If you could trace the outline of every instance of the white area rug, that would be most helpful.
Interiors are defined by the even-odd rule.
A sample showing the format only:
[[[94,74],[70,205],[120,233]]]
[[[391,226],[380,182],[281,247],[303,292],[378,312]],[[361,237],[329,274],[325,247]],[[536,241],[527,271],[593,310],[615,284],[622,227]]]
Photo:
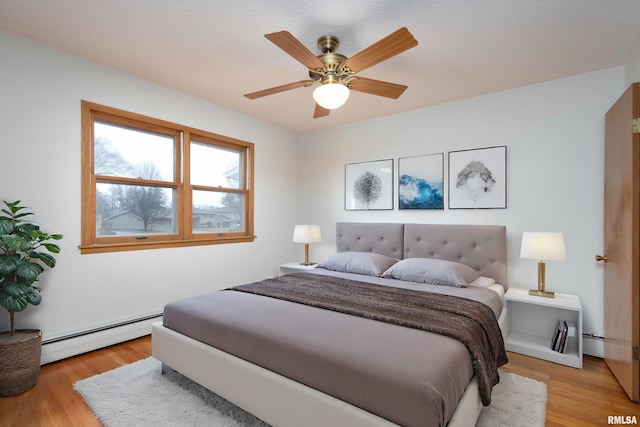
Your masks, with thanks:
[[[151,357],[74,383],[75,389],[84,399],[105,427],[183,426],[234,427],[268,427],[265,423],[174,371],[161,376],[161,362]],[[494,388],[491,406],[483,408],[477,426],[488,427],[511,427],[515,426],[544,427],[547,390],[545,383],[501,371],[501,382]]]
[[[547,388],[546,383],[506,372],[500,372],[500,383],[495,386],[492,393],[492,402],[490,406],[482,408],[476,427],[511,427],[515,426],[528,427],[545,427],[547,396]]]

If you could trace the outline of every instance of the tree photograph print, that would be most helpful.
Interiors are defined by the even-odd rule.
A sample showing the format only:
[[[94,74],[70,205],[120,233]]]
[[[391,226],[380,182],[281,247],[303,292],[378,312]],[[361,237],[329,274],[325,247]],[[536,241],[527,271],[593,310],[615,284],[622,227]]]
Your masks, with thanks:
[[[345,210],[393,210],[393,158],[383,160],[346,164],[345,169]]]

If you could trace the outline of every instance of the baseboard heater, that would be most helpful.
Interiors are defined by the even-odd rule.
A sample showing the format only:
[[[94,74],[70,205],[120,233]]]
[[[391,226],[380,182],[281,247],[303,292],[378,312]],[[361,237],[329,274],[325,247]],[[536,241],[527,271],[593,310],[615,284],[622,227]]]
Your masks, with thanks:
[[[151,330],[151,325],[161,319],[163,313],[154,313],[127,320],[113,323],[89,329],[83,330],[54,337],[43,340],[41,364],[46,364],[69,357],[95,350],[150,334]]]
[[[592,333],[583,333],[583,353],[590,355],[595,357],[604,358],[604,337],[596,335]]]

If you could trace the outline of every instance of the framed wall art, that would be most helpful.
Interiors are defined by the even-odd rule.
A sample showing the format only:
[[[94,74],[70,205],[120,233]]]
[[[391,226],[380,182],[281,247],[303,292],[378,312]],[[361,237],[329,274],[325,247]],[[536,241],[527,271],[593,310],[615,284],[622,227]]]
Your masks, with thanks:
[[[345,164],[345,210],[393,210],[393,158],[383,160]]]
[[[398,206],[399,210],[412,209],[444,209],[444,201],[443,197],[444,183],[444,152],[435,154],[400,158],[398,160]]]
[[[449,192],[449,209],[470,209],[477,208],[486,209],[507,208],[506,193],[507,187],[506,178],[506,146],[497,146],[484,148],[449,152]]]

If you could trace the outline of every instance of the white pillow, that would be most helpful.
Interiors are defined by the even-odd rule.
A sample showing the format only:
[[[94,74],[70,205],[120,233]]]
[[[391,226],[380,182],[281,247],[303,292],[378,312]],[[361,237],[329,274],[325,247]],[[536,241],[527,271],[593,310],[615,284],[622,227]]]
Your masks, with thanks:
[[[361,252],[341,252],[332,256],[317,267],[335,271],[375,276],[379,276],[391,266],[397,262],[397,259],[382,255],[373,253]]]
[[[398,262],[393,265],[383,273],[383,277],[388,277],[406,281],[429,284],[459,287],[466,287],[469,283],[478,278],[480,274],[468,266],[458,263],[444,260],[424,258],[408,258]]]
[[[496,283],[494,279],[486,277],[481,276],[476,279],[468,284],[470,286],[484,287],[488,287]]]

